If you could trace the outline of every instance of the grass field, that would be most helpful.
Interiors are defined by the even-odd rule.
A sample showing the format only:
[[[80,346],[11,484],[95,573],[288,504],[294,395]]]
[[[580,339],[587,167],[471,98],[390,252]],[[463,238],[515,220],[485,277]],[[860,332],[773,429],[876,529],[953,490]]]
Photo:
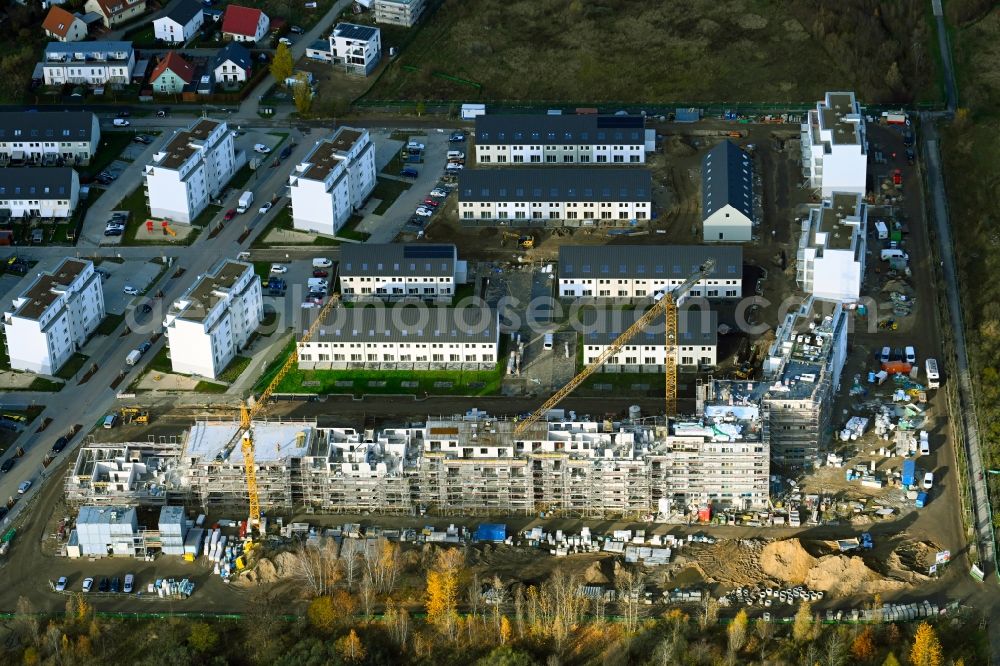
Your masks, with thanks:
[[[79,353],[74,353],[63,365],[56,373],[57,377],[64,380],[71,380],[76,374],[89,360],[89,356]]]
[[[95,331],[95,334],[102,335],[111,335],[118,327],[124,319],[124,315],[114,314],[107,314]]]
[[[428,5],[428,17],[364,100],[579,102],[586,106],[601,102],[641,103],[706,102],[750,103],[813,102],[831,88],[854,90],[865,103],[941,100],[935,62],[929,51],[934,39],[922,3],[880,3],[877,12],[864,0],[837,2],[744,0],[641,3],[628,0],[446,0]]]
[[[381,215],[385,213],[402,193],[408,190],[412,186],[408,183],[397,180],[385,178],[378,178],[374,189],[371,196],[380,200],[379,205],[373,210],[374,214]]]

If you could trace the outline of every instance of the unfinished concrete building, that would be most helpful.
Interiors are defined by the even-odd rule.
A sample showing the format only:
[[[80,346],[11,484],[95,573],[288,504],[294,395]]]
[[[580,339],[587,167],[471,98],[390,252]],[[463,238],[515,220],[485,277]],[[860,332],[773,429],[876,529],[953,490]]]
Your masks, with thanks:
[[[72,504],[107,506],[123,504],[157,506],[172,502],[182,502],[187,499],[188,493],[179,476],[177,462],[180,450],[179,443],[175,438],[163,438],[157,441],[116,444],[93,444],[79,448],[76,460],[67,475],[65,485],[67,501]]]

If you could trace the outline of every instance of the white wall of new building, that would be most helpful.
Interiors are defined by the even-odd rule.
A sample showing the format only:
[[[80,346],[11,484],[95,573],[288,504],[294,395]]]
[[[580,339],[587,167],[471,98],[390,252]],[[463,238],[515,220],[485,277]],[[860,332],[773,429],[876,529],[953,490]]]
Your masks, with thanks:
[[[215,67],[214,72],[215,81],[221,83],[226,83],[228,84],[245,82],[247,78],[247,73],[245,69],[231,60],[227,60]]]
[[[346,301],[372,298],[389,299],[410,297],[433,298],[444,296],[451,298],[455,292],[455,276],[430,276],[354,275],[346,276],[341,273],[340,278],[342,298]]]
[[[859,198],[858,207],[859,214],[845,218],[841,221],[851,234],[850,246],[840,249],[828,247],[830,230],[822,230],[815,234],[815,244],[811,240],[820,208],[815,206],[802,224],[802,233],[798,255],[797,282],[804,291],[818,298],[850,303],[855,302],[860,298],[865,268],[867,223],[867,208]]]
[[[367,74],[377,66],[381,59],[381,33],[377,28],[371,39],[364,40],[342,36],[332,32],[329,38],[331,54],[334,62],[344,64],[350,69],[360,73]]]
[[[606,361],[600,370],[607,372],[620,372],[624,373],[639,372],[663,372],[665,368],[666,349],[665,345],[625,345],[620,352]],[[717,360],[717,345],[682,345],[677,346],[677,362],[679,366],[691,368],[716,366]],[[583,344],[583,362],[588,365],[594,362],[610,345]]]
[[[376,182],[375,151],[367,130],[359,130],[363,135],[350,149],[339,158],[339,163],[321,180],[310,179],[308,168],[310,155],[290,174],[289,185],[293,223],[293,228],[309,232],[334,235],[342,228],[356,208],[360,208],[371,194]]]
[[[8,209],[12,218],[33,217],[66,219],[71,217],[79,201],[80,186],[78,174],[72,170],[70,193],[69,199],[38,199],[6,198],[0,194],[0,208]]]
[[[73,61],[69,60],[60,62],[47,61],[43,63],[43,80],[46,85],[79,84],[99,85],[113,83],[128,84],[131,80],[135,64],[135,58],[134,53],[130,52],[127,60],[102,61]]]
[[[531,164],[608,164],[613,165],[645,163],[645,144],[627,145],[561,144],[480,144],[475,145],[477,163],[488,164],[522,163]]]
[[[95,155],[99,145],[101,133],[97,116],[93,114],[90,140],[72,140],[68,141],[52,140],[39,141],[37,136],[30,140],[27,136],[20,140],[9,139],[0,141],[0,155],[5,155],[9,160],[16,153],[22,153],[25,159],[41,159],[47,156],[60,157],[70,160],[75,160],[86,163]],[[53,128],[59,133],[59,128]]]
[[[496,366],[498,350],[498,341],[492,343],[470,342],[459,342],[442,339],[442,342],[335,342],[313,341],[298,344],[300,369],[343,369],[378,364],[384,369],[388,366],[395,365],[406,368],[425,369],[457,363],[469,365],[474,364],[485,370]]]
[[[236,171],[236,163],[233,136],[225,123],[220,123],[199,148],[182,164],[174,169],[159,163],[168,154],[163,151],[154,154],[152,163],[146,166],[144,173],[150,211],[153,217],[165,218],[180,223],[190,224],[207,206],[212,198],[220,192]]]
[[[606,221],[617,220],[649,220],[651,205],[649,201],[597,202],[514,202],[470,201],[462,200],[459,205],[461,218],[468,220],[527,220],[531,219],[580,220]]]
[[[102,283],[94,270],[92,262],[80,260],[87,265],[66,288],[58,288],[58,296],[38,317],[29,317],[15,312],[26,302],[23,295],[13,300],[14,309],[4,314],[4,325],[7,348],[11,369],[51,375],[55,373],[86,341],[104,318],[105,312]]]
[[[865,195],[867,184],[867,141],[863,115],[858,108],[856,113],[845,115],[841,122],[856,126],[857,138],[847,142],[837,141],[832,127],[823,127],[823,111],[829,108],[829,95],[850,94],[853,98],[853,93],[827,93],[826,100],[819,102],[816,109],[810,111],[801,127],[803,165],[812,186],[821,190],[822,197],[827,198],[835,192],[849,192]]]
[[[170,43],[183,43],[191,39],[198,30],[204,24],[204,15],[200,10],[186,25],[182,25],[173,19],[167,16],[161,17],[153,21],[154,31],[155,38]]]
[[[392,24],[407,27],[411,27],[417,23],[424,9],[425,0],[374,0],[373,7],[375,22],[382,24]]]
[[[592,297],[597,298],[643,298],[652,297],[655,293],[676,287],[683,283],[683,279],[609,279],[559,278],[559,296],[566,298]],[[688,297],[703,297],[713,299],[733,299],[742,297],[742,277],[733,278],[710,278],[699,281],[688,293]]]
[[[703,239],[705,243],[716,242],[743,242],[752,240],[752,220],[741,211],[730,205],[726,205],[715,212],[703,221]]]
[[[185,318],[184,312],[168,314],[164,322],[170,350],[171,364],[174,372],[216,378],[244,346],[263,318],[263,307],[261,283],[250,265],[246,265],[246,270],[229,290],[213,292],[218,299],[203,318]],[[181,310],[190,303],[191,296],[190,292],[174,303],[174,309]]]

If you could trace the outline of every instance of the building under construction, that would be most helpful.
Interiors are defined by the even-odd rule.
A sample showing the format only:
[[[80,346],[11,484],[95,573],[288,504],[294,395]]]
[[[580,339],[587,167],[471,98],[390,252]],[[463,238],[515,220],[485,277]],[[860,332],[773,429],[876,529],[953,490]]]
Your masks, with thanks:
[[[769,448],[759,411],[751,407],[709,409],[699,421],[633,417],[618,422],[567,418],[557,409],[523,433],[515,435],[516,421],[478,413],[434,419],[408,427],[382,429],[320,428],[309,422],[256,422],[252,423],[258,493],[262,509],[285,512],[374,512],[456,514],[482,513],[521,514],[552,511],[567,515],[610,516],[675,515],[703,505],[753,510],[768,506]],[[241,449],[231,444],[239,423],[198,421],[179,441],[83,446],[67,481],[67,499],[78,504],[155,504],[182,501],[209,511],[247,505],[247,485]]]

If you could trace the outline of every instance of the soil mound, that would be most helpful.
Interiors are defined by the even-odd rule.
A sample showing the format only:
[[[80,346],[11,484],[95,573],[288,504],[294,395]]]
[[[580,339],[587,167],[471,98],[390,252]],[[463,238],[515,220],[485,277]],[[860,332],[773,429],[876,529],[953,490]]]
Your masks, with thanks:
[[[803,583],[810,589],[822,591],[841,596],[893,591],[903,588],[905,584],[899,581],[888,580],[868,567],[860,556],[830,555],[821,558],[815,566],[811,568]]]
[[[805,550],[800,541],[796,539],[775,541],[768,544],[762,549],[760,560],[761,569],[769,576],[778,580],[793,584],[803,584],[817,560]]]

